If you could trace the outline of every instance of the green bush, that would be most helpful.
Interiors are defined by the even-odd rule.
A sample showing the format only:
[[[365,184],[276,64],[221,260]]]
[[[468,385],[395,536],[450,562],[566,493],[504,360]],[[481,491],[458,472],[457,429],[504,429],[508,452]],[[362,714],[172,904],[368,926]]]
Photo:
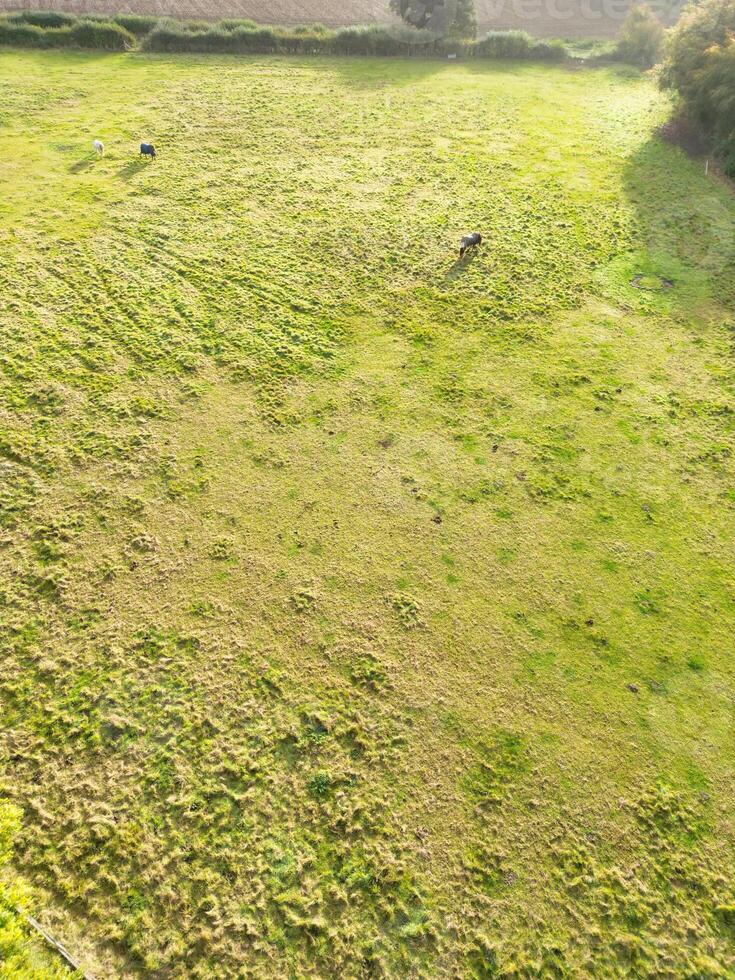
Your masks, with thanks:
[[[0,20],[0,45],[6,45],[24,47],[34,47],[43,48],[49,46],[46,41],[47,32],[37,26],[24,23],[19,23],[9,20]]]
[[[529,57],[534,45],[533,39],[524,31],[491,31],[476,43],[474,47],[474,53],[478,57],[509,59],[520,59]]]
[[[98,49],[113,51],[124,51],[133,48],[135,44],[135,38],[133,34],[117,23],[88,20],[78,20],[70,29],[71,44],[76,47]]]
[[[67,26],[46,28],[17,18],[0,19],[0,44],[5,45],[41,48],[61,48],[74,47],[115,51],[123,51],[132,48],[135,43],[135,37],[120,24],[90,19],[78,20],[73,17]]]
[[[615,51],[615,56],[618,60],[644,68],[649,68],[656,64],[661,54],[664,37],[664,28],[659,20],[646,4],[632,6],[622,28],[620,38]]]
[[[689,8],[669,36],[666,57],[662,73],[662,83],[679,94],[685,113],[711,137],[729,175],[735,176],[735,39],[735,0],[703,0],[699,6]]]
[[[440,53],[437,48],[437,36],[430,31],[418,30],[401,26],[388,28],[374,25],[364,27],[344,28],[334,34],[330,47],[333,53],[350,55],[399,56],[410,56],[416,54],[424,54],[428,55]]]

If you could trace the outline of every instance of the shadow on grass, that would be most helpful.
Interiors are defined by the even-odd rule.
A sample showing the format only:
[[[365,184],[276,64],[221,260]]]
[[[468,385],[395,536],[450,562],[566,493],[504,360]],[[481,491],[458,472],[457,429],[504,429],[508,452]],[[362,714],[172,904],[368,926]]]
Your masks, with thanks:
[[[96,152],[87,155],[71,165],[68,169],[69,173],[75,173],[73,174],[84,172],[92,167],[97,158]]]
[[[457,258],[444,277],[444,282],[451,282],[461,277],[479,257],[479,250],[474,250],[462,258]]]
[[[651,276],[673,282],[673,287],[662,291],[657,303],[670,309],[684,311],[714,295],[728,305],[735,302],[735,196],[727,186],[704,172],[704,159],[690,156],[654,135],[630,157],[623,174],[626,197],[635,211],[641,246],[636,255],[618,261],[619,288],[624,288],[630,293],[641,280]]]
[[[128,180],[144,169],[149,165],[149,161],[137,158],[130,161],[117,171],[117,176],[123,180]]]

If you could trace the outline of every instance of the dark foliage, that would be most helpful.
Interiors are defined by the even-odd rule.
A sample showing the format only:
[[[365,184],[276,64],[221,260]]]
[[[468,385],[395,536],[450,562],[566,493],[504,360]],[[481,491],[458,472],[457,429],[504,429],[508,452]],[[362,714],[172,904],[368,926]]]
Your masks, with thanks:
[[[474,0],[391,0],[391,9],[396,13],[411,27],[422,30],[428,30],[442,36],[467,37],[475,37],[477,28],[474,5]]]
[[[735,0],[704,0],[699,6],[690,7],[671,34],[667,48],[667,56],[662,75],[663,84],[676,91],[681,98],[683,110],[711,136],[730,176],[735,176],[735,40]]]

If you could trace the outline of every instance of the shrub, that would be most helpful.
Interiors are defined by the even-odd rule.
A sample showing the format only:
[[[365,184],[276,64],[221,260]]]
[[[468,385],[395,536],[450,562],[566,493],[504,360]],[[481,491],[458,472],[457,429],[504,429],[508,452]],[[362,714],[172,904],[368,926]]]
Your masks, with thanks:
[[[120,25],[114,23],[88,19],[82,20],[73,19],[70,26],[44,28],[38,25],[10,18],[6,20],[0,20],[0,44],[42,48],[58,48],[75,47],[119,51],[123,51],[133,47],[135,43],[135,37]]]
[[[474,49],[475,55],[479,57],[497,58],[520,59],[529,57],[534,45],[532,38],[524,31],[509,31],[501,32],[491,31],[475,44]]]
[[[350,27],[339,30],[334,37],[332,44],[332,48],[335,53],[349,55],[386,54],[389,44],[384,36],[387,32],[372,26],[368,27]]]
[[[558,40],[536,42],[530,52],[530,57],[540,60],[555,61],[563,61],[568,57],[569,53],[563,41]]]
[[[615,54],[619,60],[644,68],[650,68],[659,60],[664,38],[664,28],[649,6],[644,4],[632,6],[623,25]]]
[[[123,51],[131,49],[135,44],[135,38],[133,34],[117,23],[88,20],[79,20],[70,29],[71,44],[78,47],[116,51]]]
[[[46,39],[47,32],[37,26],[24,23],[18,23],[8,20],[0,20],[0,45],[43,48],[49,46]]]
[[[701,4],[689,7],[669,36],[667,45],[666,58],[662,75],[664,84],[674,89],[687,100],[700,98],[703,93],[699,72],[706,69],[711,52],[727,47],[735,31],[735,3],[731,0],[702,0]]]
[[[9,20],[16,22],[21,22],[33,25],[42,28],[59,28],[72,25],[76,20],[76,16],[64,12],[46,11],[21,11],[10,16]]]
[[[330,46],[333,53],[350,55],[409,56],[416,54],[438,54],[438,36],[430,31],[414,29],[400,26],[387,28],[375,25],[365,27],[344,28],[335,33]]]
[[[662,83],[676,91],[681,98],[685,113],[714,140],[716,151],[723,157],[726,173],[735,177],[735,39],[735,0],[704,0],[699,6],[690,8],[670,34],[667,46],[667,55],[662,74]]]
[[[143,50],[160,52],[195,51],[204,51],[217,50],[207,46],[204,42],[204,35],[195,35],[188,33],[173,21],[161,21],[143,40],[141,46]],[[224,42],[226,32],[222,31],[221,34]]]
[[[188,31],[173,22],[167,22],[156,27],[145,39],[142,46],[144,50],[164,52],[194,52],[239,54],[256,53],[275,53],[279,48],[279,37],[272,28],[259,28],[255,30],[239,27],[232,29],[224,29],[220,24],[203,31]]]
[[[155,27],[158,22],[159,18],[152,16],[148,16],[132,14],[120,14],[112,18],[113,22],[119,25],[137,37],[142,37],[146,35]]]

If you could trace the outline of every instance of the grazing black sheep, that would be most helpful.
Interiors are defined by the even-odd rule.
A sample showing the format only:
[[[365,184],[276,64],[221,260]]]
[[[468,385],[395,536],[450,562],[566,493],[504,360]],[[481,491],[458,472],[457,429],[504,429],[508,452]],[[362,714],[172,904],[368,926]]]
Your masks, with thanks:
[[[140,143],[140,155],[145,157],[149,157],[152,159],[156,159],[156,153],[155,149],[153,145],[148,143]]]
[[[464,257],[465,253],[471,248],[475,248],[482,243],[482,235],[479,233],[474,233],[465,236],[461,239],[459,255],[460,259]]]

